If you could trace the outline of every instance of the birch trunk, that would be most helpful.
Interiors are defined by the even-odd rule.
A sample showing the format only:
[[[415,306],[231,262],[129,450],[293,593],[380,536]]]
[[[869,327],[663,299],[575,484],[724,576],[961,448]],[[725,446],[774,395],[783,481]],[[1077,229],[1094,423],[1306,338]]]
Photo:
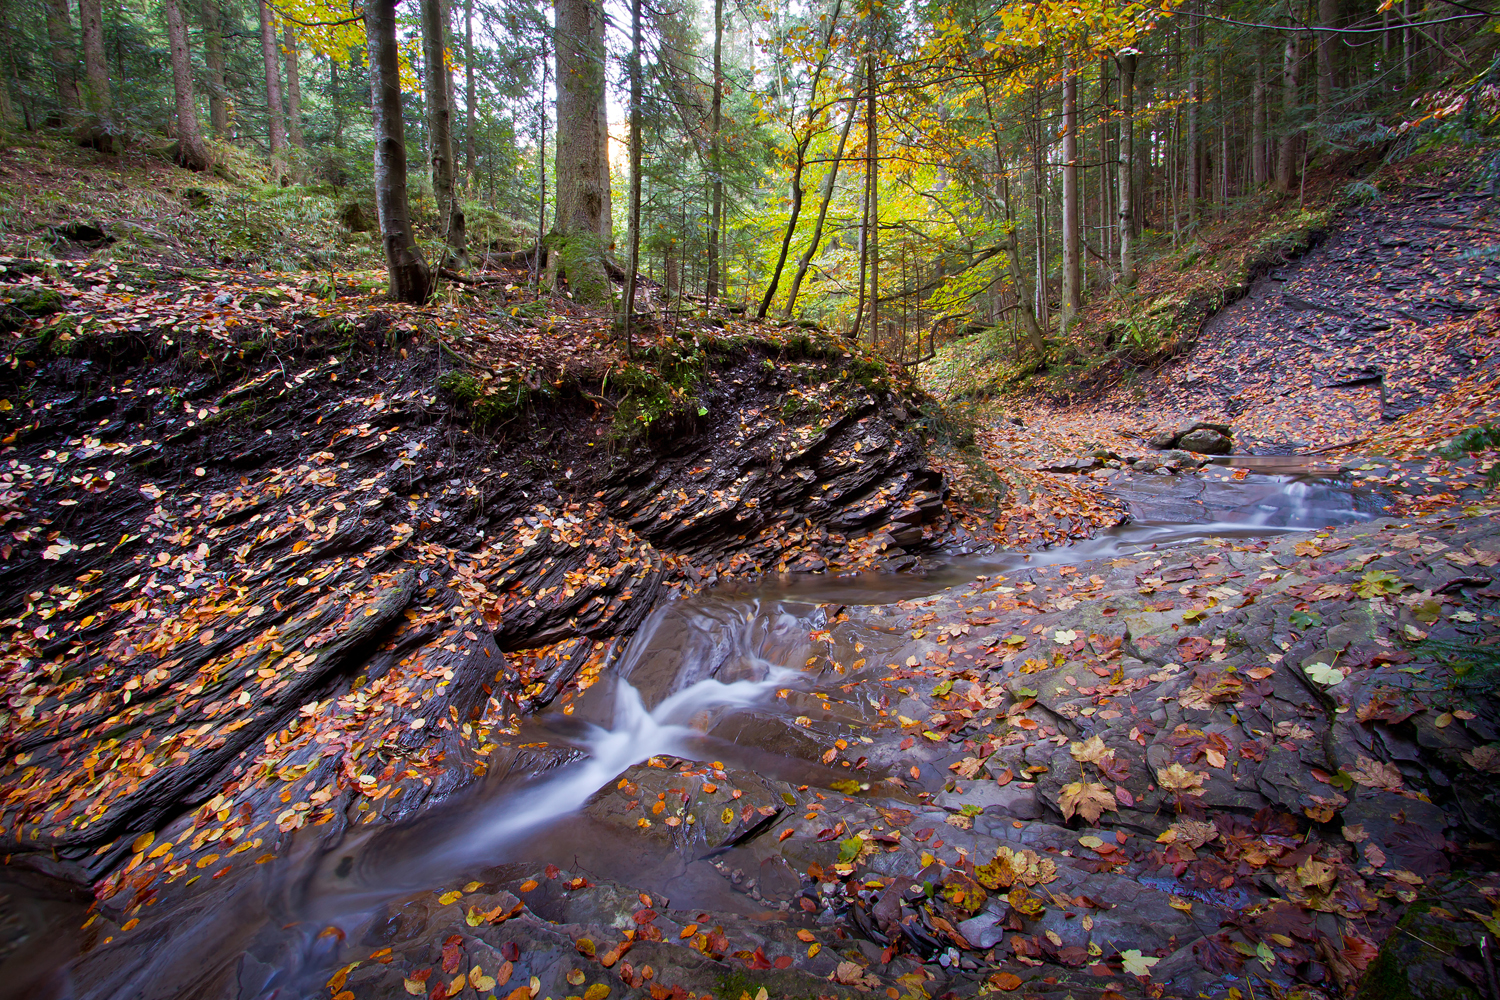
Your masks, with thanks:
[[[1126,288],[1134,287],[1136,280],[1134,225],[1135,130],[1134,109],[1134,96],[1137,55],[1133,50],[1119,56],[1121,118],[1120,127],[1118,175],[1118,230],[1120,273],[1120,285]]]

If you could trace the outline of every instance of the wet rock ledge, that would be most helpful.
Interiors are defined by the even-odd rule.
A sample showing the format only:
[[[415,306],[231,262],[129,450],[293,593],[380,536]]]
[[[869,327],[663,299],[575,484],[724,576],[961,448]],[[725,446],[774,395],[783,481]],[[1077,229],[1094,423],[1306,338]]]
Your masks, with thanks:
[[[0,850],[22,864],[96,886],[99,900],[117,911],[140,905],[161,881],[219,874],[273,852],[296,829],[402,818],[520,754],[502,743],[522,715],[555,699],[566,702],[607,668],[632,630],[666,594],[732,574],[902,564],[943,530],[942,480],[924,466],[907,402],[880,366],[801,333],[781,344],[749,336],[672,340],[626,365],[584,351],[570,368],[482,364],[437,342],[418,317],[375,313],[352,325],[300,321],[294,307],[265,313],[245,306],[233,349],[142,320],[98,333],[28,324],[10,334],[11,364],[0,377],[0,501],[5,713],[0,719]]]

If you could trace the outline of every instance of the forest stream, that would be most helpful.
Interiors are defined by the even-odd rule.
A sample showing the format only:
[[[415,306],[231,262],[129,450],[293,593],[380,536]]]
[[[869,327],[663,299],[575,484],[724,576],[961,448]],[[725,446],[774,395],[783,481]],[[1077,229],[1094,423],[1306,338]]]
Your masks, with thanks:
[[[767,781],[802,790],[831,788],[850,773],[823,763],[806,730],[836,731],[867,746],[859,777],[872,784],[906,769],[910,759],[898,747],[903,732],[885,723],[879,672],[844,667],[859,658],[896,657],[906,640],[881,623],[934,594],[1016,577],[1042,566],[1084,566],[1172,551],[1211,539],[1246,541],[1370,521],[1384,510],[1379,495],[1334,476],[1253,473],[1236,480],[1228,468],[1209,466],[1198,476],[1125,475],[1113,488],[1131,506],[1132,520],[1091,540],[1031,553],[1000,552],[935,558],[921,574],[868,573],[842,578],[785,575],[755,584],[727,584],[660,605],[630,639],[613,672],[572,705],[527,719],[520,739],[532,753],[406,822],[332,835],[304,828],[280,859],[169,893],[170,905],[142,916],[138,932],[113,943],[87,933],[86,904],[49,895],[36,880],[5,883],[7,920],[32,925],[11,943],[0,976],[8,996],[110,998],[207,995],[213,982],[232,976],[239,997],[319,996],[340,959],[339,943],[400,941],[403,913],[434,886],[471,881],[516,890],[526,874],[555,863],[595,885],[608,884],[650,896],[656,909],[724,918],[848,924],[847,900],[813,915],[795,904],[799,875],[757,842],[772,841],[761,818],[726,838],[688,819],[666,843],[620,821],[610,808],[609,788],[644,766],[689,762],[723,781]],[[919,811],[944,792],[948,769],[939,767],[900,787],[885,785],[882,806]],[[567,955],[528,964],[544,983],[562,974]],[[837,619],[857,608],[860,628],[838,631]],[[1009,822],[1010,810],[996,802],[983,813]],[[819,692],[831,685],[845,693],[835,705]]]

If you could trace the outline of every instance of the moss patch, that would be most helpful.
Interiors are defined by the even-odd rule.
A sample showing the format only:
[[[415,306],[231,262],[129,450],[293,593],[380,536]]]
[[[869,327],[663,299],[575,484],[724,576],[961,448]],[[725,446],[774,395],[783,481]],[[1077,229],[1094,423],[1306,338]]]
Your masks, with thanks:
[[[530,397],[530,390],[522,383],[500,385],[460,371],[451,371],[438,378],[438,385],[462,404],[474,425],[479,426],[491,425],[506,420],[525,406]]]
[[[551,251],[555,258],[555,272],[557,277],[565,282],[575,302],[596,307],[611,307],[613,303],[613,286],[605,270],[603,241],[595,234],[591,233],[554,234],[550,239]]]
[[[18,329],[30,320],[60,312],[64,307],[61,294],[54,289],[35,285],[22,285],[8,289],[0,299],[0,332]]]

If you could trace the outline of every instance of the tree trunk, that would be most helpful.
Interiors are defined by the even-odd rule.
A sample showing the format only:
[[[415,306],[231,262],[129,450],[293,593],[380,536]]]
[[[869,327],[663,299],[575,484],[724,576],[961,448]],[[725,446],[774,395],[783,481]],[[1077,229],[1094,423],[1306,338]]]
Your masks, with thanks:
[[[1256,189],[1262,188],[1267,180],[1265,149],[1266,115],[1266,88],[1264,62],[1261,51],[1257,50],[1254,61],[1254,74],[1252,86],[1251,133],[1251,147],[1250,151],[1252,182]]]
[[[796,144],[796,159],[790,184],[791,205],[788,219],[772,274],[756,313],[757,318],[764,319],[776,293],[785,265],[804,199],[803,177],[807,149],[811,140],[811,123],[807,136]]]
[[[878,142],[876,48],[873,36],[874,24],[872,19],[870,44],[866,71],[867,93],[866,124],[868,156],[869,214],[866,244],[869,260],[869,286],[870,342],[872,347],[878,348],[880,340],[879,309],[879,268],[880,264],[879,243],[879,149]]]
[[[222,139],[229,131],[228,109],[226,103],[225,58],[220,0],[203,0],[201,13],[204,26],[205,61],[208,77],[210,124],[214,134]]]
[[[855,318],[848,335],[849,339],[857,342],[865,314],[866,298],[866,281],[868,265],[867,244],[870,221],[869,206],[869,173],[867,156],[860,203],[862,213],[858,230],[857,244],[859,265],[858,278],[858,293]],[[857,103],[859,92],[856,88],[855,95]]]
[[[1137,55],[1133,50],[1119,56],[1121,112],[1118,171],[1118,232],[1121,287],[1132,288],[1136,281],[1136,270],[1134,236],[1134,201],[1135,151],[1134,92]]]
[[[466,246],[464,214],[454,192],[454,158],[451,127],[452,121],[451,78],[446,59],[447,10],[443,0],[421,0],[424,84],[429,133],[431,177],[439,217],[448,251],[444,266],[468,270],[469,262]]]
[[[1317,115],[1326,128],[1329,121],[1334,85],[1338,35],[1334,30],[1317,31]],[[1336,28],[1339,14],[1339,0],[1318,0],[1317,9],[1320,26],[1327,29]]]
[[[70,126],[78,125],[80,109],[80,95],[77,78],[76,54],[74,48],[74,39],[68,0],[46,0],[46,24],[53,75],[64,122]]]
[[[1045,165],[1041,119],[1043,100],[1041,88],[1035,90],[1035,111],[1032,121],[1032,143],[1033,204],[1036,254],[1036,274],[1035,287],[1037,316],[1044,333],[1050,330],[1050,296],[1048,285],[1050,268],[1047,256],[1047,207]]]
[[[15,121],[15,107],[12,102],[11,87],[15,86],[15,93],[24,99],[24,94],[18,74],[13,39],[10,29],[7,5],[7,0],[0,0],[0,40],[3,44],[4,64],[0,81],[0,132]],[[30,128],[29,120],[24,123]]]
[[[1284,35],[1282,74],[1282,107],[1283,113],[1282,132],[1278,145],[1275,184],[1277,190],[1284,194],[1291,191],[1296,179],[1297,131],[1293,125],[1297,112],[1297,44],[1295,32],[1287,31]]]
[[[374,179],[378,217],[388,271],[389,295],[393,300],[414,303],[424,303],[432,292],[433,278],[413,235],[407,193],[407,170],[399,55],[396,36],[395,7],[398,0],[368,0],[364,7],[371,81],[374,146]]]
[[[783,316],[790,317],[802,283],[820,244],[823,229],[832,198],[838,172],[852,125],[857,115],[857,103],[851,103],[849,114],[840,133],[838,149],[825,180],[819,211],[810,243],[801,258],[790,289]]]
[[[633,0],[631,8],[632,43],[629,68],[630,84],[630,141],[629,241],[629,252],[624,307],[623,325],[627,354],[632,354],[632,327],[638,278],[641,216],[642,122],[643,93],[641,59],[642,26],[641,21],[641,0]]]
[[[289,141],[292,147],[304,150],[305,144],[301,121],[301,102],[299,57],[296,30],[292,23],[288,22],[284,25],[284,57],[285,61]]]
[[[277,37],[271,13],[265,0],[260,0],[259,7],[262,52],[266,93],[269,149],[273,159],[280,158],[286,147],[286,134],[283,114]]]
[[[1200,127],[1200,105],[1202,97],[1202,85],[1199,64],[1202,47],[1202,22],[1190,12],[1189,19],[1189,51],[1187,55],[1189,66],[1188,87],[1186,105],[1186,163],[1187,197],[1190,223],[1196,225],[1199,218],[1200,202],[1203,196],[1203,182]]]
[[[1081,307],[1080,226],[1078,171],[1078,141],[1077,76],[1071,63],[1066,67],[1063,85],[1063,177],[1062,232],[1063,280],[1061,322],[1063,330],[1067,330],[1075,320]]]
[[[608,166],[605,156],[608,138],[603,106],[605,83],[604,11],[598,0],[555,0],[554,46],[556,54],[558,127],[554,170],[556,211],[554,229],[558,244],[548,261],[554,279],[565,278],[576,301],[597,306],[609,305],[614,293],[604,269],[604,255],[612,239]]]
[[[333,121],[332,142],[335,149],[343,149],[344,111],[337,60],[329,59],[329,81],[330,103]]]
[[[79,0],[85,73],[84,103],[90,119],[86,124],[80,138],[83,144],[97,147],[106,152],[114,149],[108,122],[111,107],[111,96],[103,27],[102,0]]]
[[[713,91],[711,101],[712,129],[710,159],[713,173],[708,248],[708,267],[706,297],[710,302],[719,295],[719,236],[723,222],[723,189],[721,155],[722,107],[723,74],[722,68],[723,0],[714,0]],[[794,282],[792,297],[796,294]]]
[[[545,235],[546,201],[547,181],[546,176],[547,128],[548,124],[546,110],[549,76],[547,52],[547,40],[544,34],[542,39],[540,60],[542,69],[538,101],[538,142],[537,169],[539,178],[537,221],[537,251],[533,258],[531,277],[534,286],[540,286],[542,249]],[[493,203],[494,175],[494,157],[491,150],[490,163],[490,175],[491,199]]]
[[[1098,206],[1100,253],[1105,262],[1110,261],[1112,255],[1113,215],[1110,210],[1117,173],[1113,178],[1109,166],[1111,159],[1111,123],[1118,121],[1120,107],[1111,104],[1113,94],[1111,85],[1109,57],[1101,57],[1100,68],[1099,100],[1101,111],[1098,124],[1099,160],[1098,172],[1100,196]],[[1104,267],[1106,282],[1108,279],[1108,263]]]
[[[210,163],[198,123],[192,75],[192,60],[188,45],[187,29],[177,0],[164,0],[167,22],[177,118],[177,146],[175,158],[180,165],[194,171],[206,170]]]
[[[842,3],[837,2],[829,19],[822,57],[817,64],[811,80],[804,135],[796,139],[796,159],[791,184],[792,204],[777,260],[767,287],[757,311],[757,319],[765,317],[779,285],[780,278],[784,270],[790,247],[799,218],[805,194],[802,183],[806,162],[806,155],[816,132],[817,101],[818,85],[832,49],[831,41],[841,13]]]
[[[474,67],[473,26],[473,0],[466,0],[465,9],[465,85],[466,89],[465,128],[465,180],[471,192],[475,169],[475,152],[476,116],[475,112],[476,94]]]

